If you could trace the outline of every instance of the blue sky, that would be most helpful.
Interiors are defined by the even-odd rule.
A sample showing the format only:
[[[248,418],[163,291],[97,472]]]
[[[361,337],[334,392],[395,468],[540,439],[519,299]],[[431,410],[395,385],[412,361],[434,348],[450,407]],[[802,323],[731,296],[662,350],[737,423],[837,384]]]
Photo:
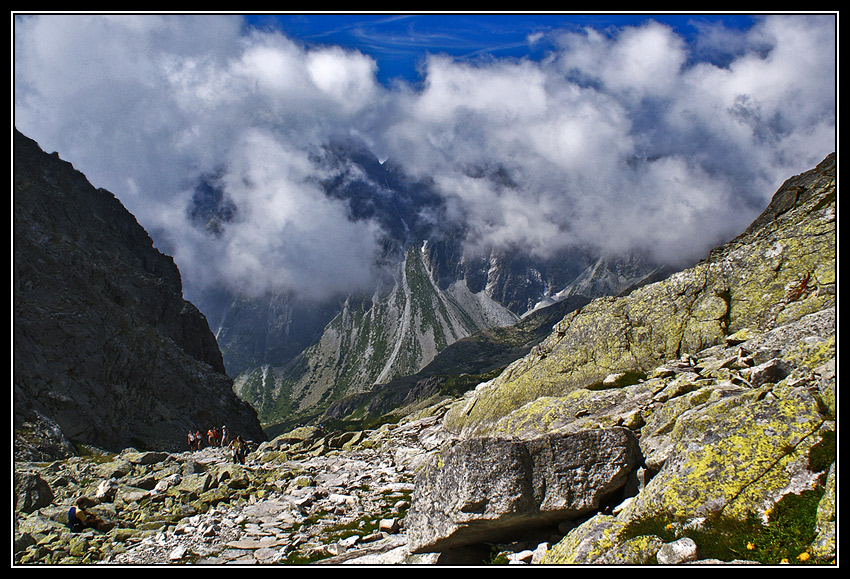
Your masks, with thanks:
[[[315,184],[330,169],[316,162],[326,144],[341,137],[359,141],[381,159],[391,158],[412,176],[430,180],[449,208],[445,216],[469,230],[466,250],[478,253],[518,246],[538,256],[579,246],[615,253],[641,249],[668,263],[700,258],[709,248],[738,234],[762,211],[782,181],[814,166],[837,147],[837,14],[819,14],[445,14],[242,15],[219,14],[20,14],[14,18],[14,121],[17,128],[85,173],[91,182],[113,192],[179,265],[187,291],[208,286],[326,294],[368,285],[381,234],[377,223],[350,220],[347,206],[328,198]],[[198,230],[187,216],[194,185],[212,173],[239,214],[215,240]],[[510,189],[480,175],[509,175]],[[347,179],[356,177],[356,167],[340,167]]]
[[[401,13],[397,14],[343,13],[337,14],[259,14],[246,16],[247,24],[254,27],[275,29],[310,44],[326,44],[343,46],[361,51],[375,58],[379,66],[378,79],[386,84],[397,77],[413,83],[422,79],[418,68],[424,53],[445,53],[460,59],[473,59],[485,57],[502,58],[507,57],[539,59],[553,49],[551,34],[556,31],[577,30],[586,27],[612,31],[627,26],[637,26],[649,19],[668,25],[687,40],[692,40],[698,31],[698,25],[721,24],[731,29],[744,30],[753,25],[753,17],[745,14],[670,13],[642,14],[638,13],[548,14],[519,13],[511,14],[477,13]]]

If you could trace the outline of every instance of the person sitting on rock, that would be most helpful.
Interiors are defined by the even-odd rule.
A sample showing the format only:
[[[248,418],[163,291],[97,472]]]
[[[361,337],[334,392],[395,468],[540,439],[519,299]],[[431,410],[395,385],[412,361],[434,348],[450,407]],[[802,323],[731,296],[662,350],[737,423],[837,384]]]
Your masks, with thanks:
[[[97,530],[103,525],[103,521],[97,517],[91,514],[86,510],[92,501],[86,497],[79,497],[73,506],[69,509],[68,516],[68,524],[72,532],[80,532],[87,528],[91,528]]]

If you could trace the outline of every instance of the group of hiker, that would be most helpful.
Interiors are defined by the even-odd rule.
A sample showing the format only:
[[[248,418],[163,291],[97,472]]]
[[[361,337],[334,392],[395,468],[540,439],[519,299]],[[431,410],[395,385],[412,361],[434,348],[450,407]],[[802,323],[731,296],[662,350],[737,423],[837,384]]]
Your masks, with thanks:
[[[86,497],[79,497],[68,511],[68,525],[72,532],[80,532],[86,529],[108,530],[109,524],[88,512],[88,509],[97,503]],[[210,447],[225,448],[229,450],[233,461],[245,465],[245,459],[249,449],[247,442],[239,435],[231,439],[230,434],[226,426],[220,428],[214,427],[208,430],[206,437]],[[196,429],[187,433],[188,446],[190,451],[196,451],[201,449],[204,438],[200,430]]]
[[[103,531],[107,530],[110,525],[101,519],[89,513],[88,509],[97,503],[87,497],[79,497],[68,511],[68,525],[72,532],[80,532],[86,529],[93,529]],[[229,449],[233,461],[245,465],[245,459],[248,452],[248,444],[241,436],[237,436],[231,440],[226,425],[219,429],[214,427],[208,431],[207,436],[209,446]],[[190,431],[187,436],[190,451],[200,450],[203,442],[203,437],[199,429]]]
[[[233,460],[243,465],[248,451],[248,447],[247,442],[238,435],[232,439],[225,424],[220,429],[217,427],[212,427],[207,431],[206,436],[209,447],[226,448],[230,450]],[[204,438],[200,430],[196,429],[195,431],[189,431],[187,436],[189,452],[200,450],[203,443]]]

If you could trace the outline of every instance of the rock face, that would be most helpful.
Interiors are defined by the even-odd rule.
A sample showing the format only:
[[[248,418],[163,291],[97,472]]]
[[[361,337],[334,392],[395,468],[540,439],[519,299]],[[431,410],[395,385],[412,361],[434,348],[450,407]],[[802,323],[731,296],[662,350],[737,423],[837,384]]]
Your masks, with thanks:
[[[812,534],[786,558],[829,560],[834,554],[834,492],[828,481],[835,458],[836,221],[835,159],[832,154],[817,167],[784,183],[763,215],[741,236],[712,252],[705,262],[619,298],[601,298],[566,316],[537,348],[489,382],[483,383],[450,408],[443,424],[460,439],[499,436],[529,441],[553,433],[575,433],[621,425],[637,434],[640,446],[639,490],[613,514],[603,511],[583,521],[548,553],[543,563],[645,563],[658,552],[665,529],[674,529],[676,541],[699,529],[701,522],[756,519],[775,526],[788,501],[820,500],[819,512],[832,513],[806,531]],[[631,533],[632,526],[649,521],[660,522],[652,532]],[[797,513],[797,519],[816,518],[812,509]],[[765,553],[759,561],[779,563]]]
[[[264,439],[255,411],[234,396],[216,342],[203,315],[182,297],[181,278],[172,258],[155,249],[149,236],[111,193],[95,188],[68,163],[41,151],[36,143],[16,131],[14,137],[14,394],[15,457],[42,460],[74,454],[70,441],[116,450],[131,446],[166,450],[184,448],[187,429],[226,425],[234,432],[253,439]]]
[[[606,377],[621,373],[618,386],[636,383],[663,362],[716,345],[742,329],[765,331],[827,308],[834,308],[836,296],[836,270],[835,157],[830,155],[817,168],[787,181],[775,196],[769,208],[743,235],[715,250],[696,267],[674,274],[666,280],[639,288],[623,298],[600,298],[566,316],[548,337],[527,356],[511,365],[494,382],[472,394],[468,404],[459,404],[447,419],[451,429],[464,435],[491,432],[495,424],[527,404],[546,396],[566,396],[573,392],[607,389]]]
[[[389,412],[400,414],[409,411],[410,407],[434,401],[442,396],[456,396],[485,379],[499,373],[505,366],[526,354],[550,333],[552,325],[561,320],[566,313],[587,304],[590,300],[580,296],[572,296],[530,314],[514,325],[487,329],[456,341],[444,349],[426,366],[415,374],[400,377],[383,384],[377,384],[369,390],[344,397],[330,405],[321,418],[322,423],[341,421],[362,422],[376,421]]]
[[[365,303],[346,301],[341,311],[326,327],[320,339],[282,367],[263,367],[237,377],[237,391],[243,399],[252,400],[266,422],[281,418],[280,409],[285,408],[296,414],[327,406],[327,402],[399,376],[406,376],[417,372],[450,344],[483,328],[505,326],[517,322],[517,317],[482,293],[472,294],[465,284],[455,284],[444,290],[437,285],[429,270],[426,255],[418,249],[410,248],[391,290],[387,293],[378,293]]]
[[[638,464],[640,455],[636,437],[627,428],[583,430],[574,434],[549,435],[528,441],[482,438],[466,440],[437,454],[417,475],[411,509],[408,514],[409,548],[412,553],[445,550],[453,547],[502,539],[525,529],[539,528],[576,518],[598,508],[602,500],[624,486],[628,476]]]

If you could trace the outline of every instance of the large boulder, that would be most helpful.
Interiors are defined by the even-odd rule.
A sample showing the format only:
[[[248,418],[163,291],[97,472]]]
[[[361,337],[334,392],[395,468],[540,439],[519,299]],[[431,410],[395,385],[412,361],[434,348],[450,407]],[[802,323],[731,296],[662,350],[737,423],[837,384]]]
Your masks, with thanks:
[[[24,513],[30,513],[53,502],[54,495],[48,484],[37,472],[15,471],[14,476],[14,507],[16,511],[20,511]]]
[[[527,441],[496,438],[476,438],[449,445],[434,456],[429,464],[418,473],[411,507],[406,520],[410,551],[414,553],[444,550],[485,541],[494,541],[526,529],[555,524],[596,510],[604,500],[626,484],[629,475],[641,461],[637,440],[632,432],[622,427],[550,435]]]

